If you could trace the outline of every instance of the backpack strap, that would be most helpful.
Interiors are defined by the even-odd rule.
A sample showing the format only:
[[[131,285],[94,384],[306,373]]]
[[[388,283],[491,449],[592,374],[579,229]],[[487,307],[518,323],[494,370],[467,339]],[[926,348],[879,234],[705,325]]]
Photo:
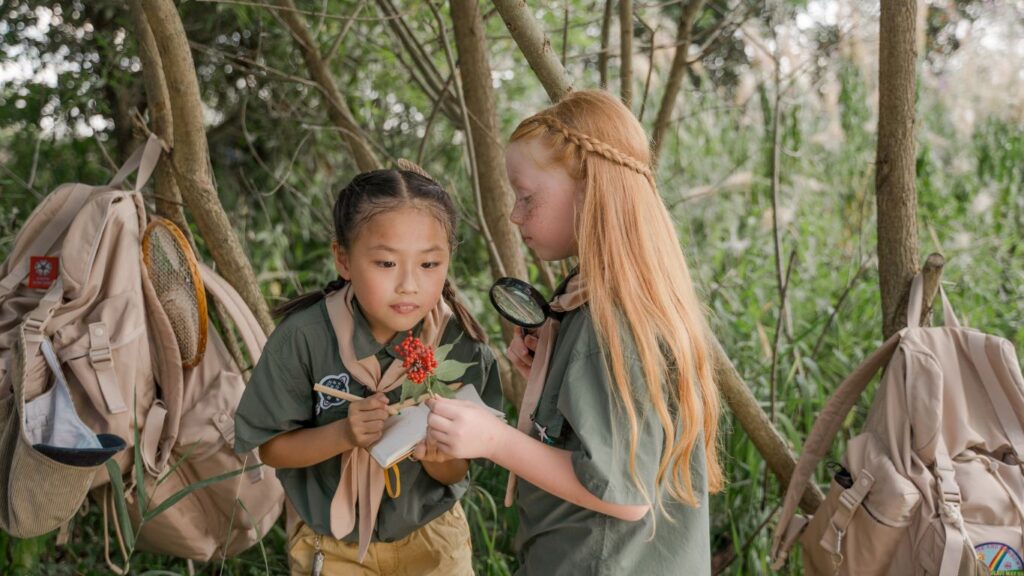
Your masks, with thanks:
[[[100,390],[108,410],[112,415],[127,411],[127,407],[120,392],[113,366],[109,338],[109,330],[104,322],[89,323],[90,348],[89,353],[90,363],[96,374]],[[62,279],[58,278],[40,301],[36,308],[25,317],[24,328],[26,341],[32,345],[33,352],[41,343],[44,337],[44,331],[56,308],[62,301],[64,292]]]
[[[251,361],[255,364],[259,357],[266,342],[266,336],[255,317],[234,288],[205,264],[199,263],[200,271],[203,283],[213,297],[223,305],[237,329],[250,354]]]
[[[935,453],[934,473],[937,480],[937,487],[939,491],[938,511],[945,534],[945,541],[940,566],[939,576],[958,576],[965,542],[970,542],[964,530],[963,520],[960,507],[962,500],[961,490],[955,479],[954,468],[942,435],[939,433]]]
[[[96,322],[88,324],[90,342],[89,357],[91,366],[95,372],[100,390],[109,413],[114,414],[126,412],[128,408],[120,392],[117,380],[117,375],[114,369],[110,344],[110,336],[108,326],[103,322]]]
[[[1002,352],[1001,348],[1004,344],[1000,340],[978,332],[968,332],[966,336],[972,362],[978,371],[980,379],[992,404],[1003,431],[1018,459],[1024,459],[1024,431],[1020,421],[1014,413],[1013,404],[1000,384],[1000,380],[994,369],[992,358],[1002,358]],[[1017,363],[1013,361],[1005,363],[1015,369]]]
[[[923,273],[919,271],[915,276],[912,282],[908,301],[907,322],[908,327],[916,328],[921,326],[922,313],[924,302]],[[950,302],[940,282],[938,285],[938,291],[943,305],[944,321],[944,325],[948,327],[959,328],[961,325],[953,310]]]
[[[65,233],[74,218],[81,210],[89,198],[93,187],[83,184],[74,184],[67,196],[62,206],[24,252],[25,256],[17,264],[12,266],[7,276],[0,280],[0,301],[14,291],[29,273],[30,261],[30,256],[36,255],[41,256],[47,254],[50,250]]]
[[[856,512],[860,507],[875,483],[875,477],[866,469],[859,472],[857,482],[850,488],[840,493],[835,511],[831,517],[829,522],[820,541],[820,545],[826,550],[835,556],[842,558],[842,540],[850,525]]]
[[[137,148],[121,167],[109,183],[108,187],[120,189],[127,177],[133,172],[138,171],[133,191],[138,192],[149,180],[159,160],[162,149],[160,138],[152,133],[144,147]]]
[[[32,345],[32,350],[25,352],[32,355],[41,343],[46,326],[52,317],[56,307],[62,302],[64,291],[62,278],[58,277],[47,291],[34,310],[26,315],[23,321],[26,341]]]
[[[96,188],[85,184],[74,184],[64,203],[40,234],[36,237],[25,252],[26,257],[12,267],[7,276],[0,280],[0,301],[12,292],[28,275],[30,262],[28,256],[37,255],[45,255],[64,234]],[[137,169],[138,173],[133,191],[138,192],[149,180],[160,157],[161,141],[156,135],[151,135],[145,146],[135,150],[109,183],[109,187],[120,188],[127,176]]]
[[[846,416],[853,407],[874,376],[891,358],[906,330],[902,330],[888,339],[845,379],[828,400],[815,423],[804,445],[803,451],[790,480],[778,524],[774,533],[771,554],[774,569],[779,569],[786,560],[789,549],[795,541],[797,535],[787,533],[790,524],[793,520],[799,501],[819,462],[827,453]]]
[[[235,326],[249,353],[250,361],[255,365],[258,361],[267,340],[266,335],[253,314],[249,309],[241,297],[231,285],[206,265],[200,262],[199,267],[204,286],[215,299],[222,304]],[[260,462],[258,451],[255,449],[244,455],[239,455],[243,470],[248,467],[250,458],[255,462]],[[247,476],[250,483],[255,483],[261,481],[263,477],[263,467],[255,467],[248,471]],[[233,439],[233,427],[230,433]]]

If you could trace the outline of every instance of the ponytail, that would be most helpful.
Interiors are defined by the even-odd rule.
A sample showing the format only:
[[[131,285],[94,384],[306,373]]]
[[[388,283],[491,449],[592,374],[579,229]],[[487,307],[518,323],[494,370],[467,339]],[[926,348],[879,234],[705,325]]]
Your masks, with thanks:
[[[328,295],[343,288],[349,282],[339,277],[330,282],[321,290],[308,292],[286,302],[276,307],[272,311],[272,316],[277,319],[283,318],[315,304]]]
[[[442,296],[451,308],[463,330],[474,340],[485,344],[488,342],[488,338],[484,330],[466,308],[456,290],[449,279],[446,279],[443,287]]]

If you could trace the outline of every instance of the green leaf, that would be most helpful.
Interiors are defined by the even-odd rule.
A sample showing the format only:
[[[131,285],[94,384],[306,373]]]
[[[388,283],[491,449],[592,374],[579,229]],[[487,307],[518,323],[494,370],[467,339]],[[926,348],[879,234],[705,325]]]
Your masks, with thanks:
[[[414,399],[427,392],[428,387],[426,383],[420,384],[416,384],[407,378],[403,378],[401,397],[400,402],[403,402],[409,399]]]
[[[137,394],[133,385],[133,416],[134,420],[133,431],[134,470],[135,474],[136,494],[139,517],[141,518],[145,513],[147,501],[147,497],[145,485],[145,470],[143,462],[141,443],[138,420],[137,399]]]
[[[171,496],[150,512],[144,517],[143,522],[148,522],[193,492],[203,488],[231,478],[237,476],[242,473],[259,468],[262,463],[249,466],[225,473],[190,484],[186,486]]]
[[[134,532],[127,509],[124,486],[122,479],[120,466],[112,457],[106,461],[106,466],[111,482],[113,493],[115,508],[117,512],[118,520],[121,525],[121,529],[129,556],[134,548]]]
[[[450,382],[456,381],[464,375],[467,369],[474,364],[462,362],[454,360],[448,360],[440,363],[434,372],[434,376],[439,380]]]
[[[462,334],[460,334],[455,341],[441,346],[436,349],[434,353],[434,357],[440,366],[447,358],[456,343],[460,341],[462,337]]]
[[[196,442],[191,444],[185,453],[165,472],[157,479],[156,486],[158,487],[169,478],[172,473],[187,459],[198,446],[198,442]]]
[[[436,382],[432,389],[433,393],[444,398],[451,399],[455,399],[455,391],[451,387],[447,385],[442,382]]]
[[[260,549],[263,561],[265,573],[269,576],[271,573],[269,569],[269,563],[265,547],[263,541],[266,535],[266,533],[260,535],[260,537],[257,543]],[[241,499],[236,497],[236,502],[246,515],[249,521],[250,526],[258,526],[258,522],[247,509],[244,503]],[[221,573],[223,573],[223,558],[222,560]]]

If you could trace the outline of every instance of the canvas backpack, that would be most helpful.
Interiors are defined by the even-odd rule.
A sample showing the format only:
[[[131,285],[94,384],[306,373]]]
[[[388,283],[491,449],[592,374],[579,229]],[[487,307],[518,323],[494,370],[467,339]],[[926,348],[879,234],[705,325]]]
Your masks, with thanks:
[[[105,504],[111,500],[106,470],[100,465],[85,474],[73,467],[54,468],[53,461],[26,443],[22,420],[25,404],[52,391],[57,377],[63,376],[77,416],[92,432],[120,437],[128,447],[115,455],[130,498],[137,494],[136,478],[142,477],[149,496],[146,510],[152,510],[171,494],[167,491],[249,466],[253,469],[228,481],[202,487],[143,525],[136,547],[204,561],[218,553],[233,554],[257,542],[280,514],[284,493],[274,475],[261,473],[255,453],[239,459],[233,452],[233,415],[244,384],[240,369],[215,330],[210,329],[208,351],[196,368],[183,369],[171,324],[142,265],[141,240],[147,217],[140,191],[149,178],[160,156],[160,141],[154,137],[132,155],[107,186],[68,184],[56,188],[29,216],[0,270],[0,433],[0,482],[4,483],[6,502],[0,503],[0,528],[23,538],[46,533],[64,524],[81,505],[89,488]],[[236,292],[208,268],[202,275],[214,297],[223,303],[255,363],[265,341],[252,315]],[[14,514],[16,494],[35,502],[38,514]],[[136,437],[144,471],[140,477],[134,470]],[[41,349],[53,349],[56,367],[46,362]],[[124,186],[129,175],[137,170],[134,185]],[[238,502],[249,508],[242,514]],[[175,533],[176,540],[161,537]]]
[[[961,326],[940,286],[946,326],[922,327],[920,323],[923,300],[923,279],[919,273],[912,283],[906,328],[889,339],[845,380],[827,402],[811,432],[788,488],[772,545],[773,568],[780,569],[797,538],[801,543],[806,575],[1024,575],[1021,557],[1024,547],[1024,383],[1013,345],[1005,339]],[[876,372],[887,366],[861,433],[850,440],[839,471],[833,479],[826,500],[810,519],[794,515],[800,497],[847,415]]]

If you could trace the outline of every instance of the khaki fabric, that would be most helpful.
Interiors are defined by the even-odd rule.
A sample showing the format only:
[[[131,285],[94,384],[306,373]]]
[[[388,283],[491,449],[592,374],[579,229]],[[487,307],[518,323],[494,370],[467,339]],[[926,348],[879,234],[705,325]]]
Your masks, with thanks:
[[[1024,383],[1013,345],[1004,339],[961,326],[940,287],[946,326],[921,328],[922,277],[918,275],[913,282],[907,328],[891,338],[850,375],[829,399],[810,434],[788,490],[773,543],[774,568],[779,569],[797,539],[802,545],[806,575],[901,575],[972,576],[976,574],[1021,574],[1024,549]],[[887,366],[862,431],[848,442],[843,464],[853,479],[847,488],[833,480],[827,500],[810,520],[793,516],[800,496],[845,418],[873,376],[883,365]]]
[[[324,557],[323,576],[472,576],[472,553],[468,523],[460,503],[456,503],[449,511],[401,539],[391,542],[375,542],[371,544],[362,563],[358,562],[359,544],[335,539],[328,535],[320,536],[320,547]],[[312,564],[318,536],[308,525],[300,522],[289,539],[288,552],[292,576],[309,576],[312,572]]]

